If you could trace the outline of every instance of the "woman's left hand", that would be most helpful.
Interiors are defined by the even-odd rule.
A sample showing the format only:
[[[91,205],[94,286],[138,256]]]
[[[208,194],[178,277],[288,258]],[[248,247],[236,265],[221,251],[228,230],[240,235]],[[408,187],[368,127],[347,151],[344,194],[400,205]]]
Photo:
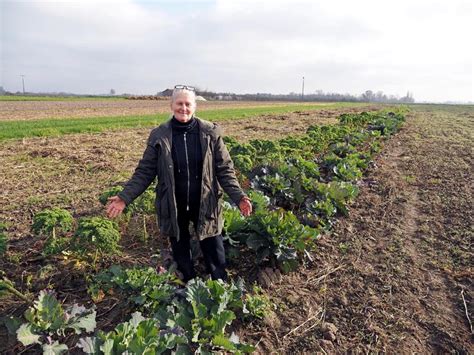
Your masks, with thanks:
[[[250,199],[247,197],[243,197],[240,202],[239,204],[239,208],[243,216],[249,216],[252,212],[252,205]]]

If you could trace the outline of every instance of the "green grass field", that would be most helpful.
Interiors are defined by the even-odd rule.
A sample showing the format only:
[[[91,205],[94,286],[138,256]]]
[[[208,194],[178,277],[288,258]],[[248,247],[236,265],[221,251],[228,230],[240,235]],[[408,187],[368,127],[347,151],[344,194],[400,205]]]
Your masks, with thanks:
[[[149,127],[155,126],[164,121],[169,117],[169,113],[163,114],[150,115],[80,118],[46,119],[26,121],[25,120],[7,121],[0,122],[0,141],[11,139],[18,139],[28,137],[58,136],[66,134],[94,132],[101,132],[107,130],[112,130],[128,128]],[[257,107],[202,110],[197,112],[197,116],[210,121],[240,119],[245,118],[256,117],[268,114],[283,114],[299,110],[304,111],[343,107],[359,107],[366,104],[350,103],[333,103],[325,105],[319,104],[312,105],[308,104],[303,105],[296,103],[281,106],[269,107]]]

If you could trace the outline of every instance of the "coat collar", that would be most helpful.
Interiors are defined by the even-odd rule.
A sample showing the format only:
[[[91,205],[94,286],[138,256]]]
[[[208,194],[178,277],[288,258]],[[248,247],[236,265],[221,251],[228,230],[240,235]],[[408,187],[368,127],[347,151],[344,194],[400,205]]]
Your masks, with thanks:
[[[154,131],[154,145],[163,144],[171,152],[172,132],[172,126],[171,122],[172,116],[165,122],[157,127]],[[200,134],[202,138],[212,137],[216,137],[221,134],[220,129],[216,124],[199,118],[200,117],[195,116],[199,126]]]
[[[196,116],[194,116],[197,121],[199,125],[199,128],[201,132],[207,135],[211,135],[215,136],[220,135],[220,130],[216,124],[202,119]],[[168,120],[156,128],[156,135],[157,133],[156,139],[158,139],[166,137],[171,138],[172,124],[171,125],[172,115]]]

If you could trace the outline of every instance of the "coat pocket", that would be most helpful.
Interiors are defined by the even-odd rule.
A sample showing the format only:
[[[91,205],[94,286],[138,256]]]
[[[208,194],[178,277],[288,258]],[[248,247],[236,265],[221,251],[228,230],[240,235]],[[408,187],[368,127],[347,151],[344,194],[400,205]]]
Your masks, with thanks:
[[[164,218],[166,219],[170,217],[170,207],[169,200],[170,196],[168,191],[169,191],[168,187],[167,187],[163,185],[159,185],[157,189],[156,208],[159,218]]]
[[[211,190],[210,194],[209,194],[207,206],[206,211],[206,218],[210,220],[214,220],[217,219],[217,198],[213,191]]]

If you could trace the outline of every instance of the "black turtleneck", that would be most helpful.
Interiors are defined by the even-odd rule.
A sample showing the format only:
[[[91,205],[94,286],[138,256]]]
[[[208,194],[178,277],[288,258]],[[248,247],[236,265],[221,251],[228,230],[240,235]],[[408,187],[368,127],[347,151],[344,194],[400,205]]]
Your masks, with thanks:
[[[172,156],[174,168],[175,190],[175,194],[178,210],[184,210],[189,206],[190,210],[199,211],[201,189],[202,169],[203,160],[201,146],[199,136],[199,126],[197,120],[193,117],[188,121],[184,123],[177,120],[174,116],[171,121],[172,129]],[[188,198],[188,177],[189,179],[189,201]]]

